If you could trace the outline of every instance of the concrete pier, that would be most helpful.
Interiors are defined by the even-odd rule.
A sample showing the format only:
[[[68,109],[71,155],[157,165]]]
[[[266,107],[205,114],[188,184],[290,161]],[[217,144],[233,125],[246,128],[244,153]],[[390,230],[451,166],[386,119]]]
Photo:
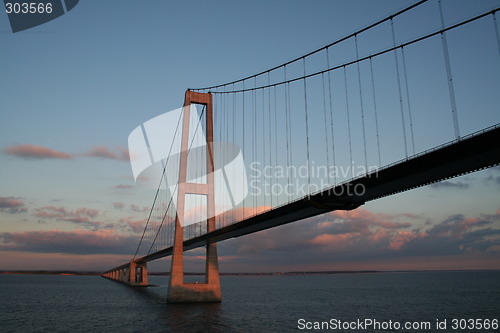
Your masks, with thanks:
[[[220,285],[220,281],[218,265],[217,250],[215,244],[210,244],[207,249],[205,279],[205,283],[185,283],[184,280],[183,263],[182,252],[176,256],[176,260],[172,260],[171,274],[167,301],[171,303],[204,302],[220,302],[222,299]]]
[[[142,263],[138,264],[131,260],[129,268],[129,273],[130,271],[128,278],[127,283],[132,286],[148,286],[148,282],[147,263]]]
[[[147,263],[137,263],[132,260],[127,267],[118,268],[113,270],[114,271],[107,272],[101,275],[103,277],[119,282],[132,286],[144,287],[148,287],[148,278]]]

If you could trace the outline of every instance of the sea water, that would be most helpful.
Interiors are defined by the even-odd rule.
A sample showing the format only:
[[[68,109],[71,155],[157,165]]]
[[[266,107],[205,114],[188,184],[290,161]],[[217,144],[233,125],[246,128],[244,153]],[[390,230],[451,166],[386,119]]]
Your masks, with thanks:
[[[450,272],[395,272],[318,275],[226,276],[221,277],[223,302],[214,304],[167,304],[168,276],[149,276],[149,282],[157,286],[145,288],[134,288],[100,277],[92,276],[22,275],[0,275],[0,332],[218,332],[410,332],[499,332],[492,327],[488,329],[478,329],[477,323],[500,321],[500,271],[454,271]],[[473,326],[467,326],[471,319],[476,320]]]

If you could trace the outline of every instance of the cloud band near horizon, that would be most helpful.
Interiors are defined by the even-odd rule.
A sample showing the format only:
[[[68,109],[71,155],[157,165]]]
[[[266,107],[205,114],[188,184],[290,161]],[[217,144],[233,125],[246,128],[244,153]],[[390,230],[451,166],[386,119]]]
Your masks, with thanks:
[[[485,255],[500,258],[500,210],[490,215],[483,215],[476,217],[466,217],[460,214],[453,215],[444,220],[429,226],[418,227],[409,221],[412,217],[372,213],[364,208],[353,211],[336,211],[295,223],[220,243],[220,255],[239,259],[232,262],[259,262],[263,265],[294,265],[298,267],[314,263],[331,264],[337,262],[375,261],[389,259],[402,259],[416,256],[432,258],[440,256]],[[110,229],[61,231],[56,229],[48,231],[10,232],[0,233],[0,251],[32,252],[37,253],[98,254],[132,254],[136,245],[145,220],[134,220],[130,217],[119,220],[123,228],[116,227]],[[58,215],[96,216],[96,212],[81,209],[77,211],[68,212],[58,208],[43,207],[39,212],[49,212]],[[242,212],[235,211],[236,216]]]
[[[30,160],[54,159],[71,160],[76,157],[90,157],[128,162],[130,158],[129,157],[128,150],[122,147],[117,147],[115,152],[104,146],[93,146],[88,152],[81,154],[77,154],[67,153],[42,146],[27,144],[23,144],[21,145],[15,145],[3,148],[2,152],[7,155]]]

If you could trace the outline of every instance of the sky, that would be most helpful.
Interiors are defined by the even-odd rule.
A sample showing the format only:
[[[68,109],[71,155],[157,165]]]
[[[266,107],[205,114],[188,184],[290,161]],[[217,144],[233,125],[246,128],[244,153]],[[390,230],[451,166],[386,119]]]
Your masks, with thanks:
[[[103,271],[130,260],[135,250],[154,197],[153,190],[137,186],[133,177],[127,145],[130,132],[149,119],[180,107],[187,88],[214,85],[247,76],[300,56],[357,30],[415,2],[395,0],[267,1],[180,1],[84,0],[65,15],[47,23],[22,32],[12,33],[5,12],[0,13],[0,208],[0,270],[58,269]],[[355,270],[464,269],[500,269],[500,168],[496,167],[367,203],[351,212],[339,211],[217,244],[221,272]],[[492,18],[455,34],[449,33],[451,60],[457,70],[455,76],[461,130],[464,135],[500,122],[498,90],[500,71]],[[418,151],[453,139],[453,123],[427,120],[434,107],[449,104],[446,84],[437,87],[431,52],[407,48],[408,73],[417,92],[413,96],[415,119]],[[498,6],[500,1],[444,1],[445,21],[449,24]],[[398,41],[403,42],[439,27],[439,22],[421,14],[396,23]],[[401,138],[387,122],[384,134],[387,164],[401,155]],[[375,71],[381,81],[379,96],[394,96],[391,86],[381,60]],[[387,47],[374,36],[360,37],[360,54]],[[196,270],[202,265],[202,257],[195,251],[186,257],[187,269]],[[169,271],[168,258],[150,264],[153,270]],[[485,50],[470,52],[475,41]],[[334,74],[334,84],[341,84],[341,76]],[[343,62],[342,54],[334,61]],[[265,203],[255,209],[265,209]]]

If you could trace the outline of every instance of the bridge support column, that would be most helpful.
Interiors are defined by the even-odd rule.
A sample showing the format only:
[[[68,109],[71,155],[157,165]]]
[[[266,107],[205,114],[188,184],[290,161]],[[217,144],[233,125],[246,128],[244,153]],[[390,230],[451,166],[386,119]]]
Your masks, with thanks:
[[[207,246],[205,276],[205,283],[185,283],[184,280],[182,242],[181,245],[181,249],[176,251],[175,247],[172,259],[170,283],[168,292],[167,301],[171,303],[204,302],[219,302],[222,300],[221,296],[220,281],[218,265],[217,249],[215,244],[211,244]]]
[[[124,268],[122,269],[123,275],[122,273],[122,278],[121,282],[126,283],[128,284],[130,279],[130,269],[128,268]]]
[[[148,286],[148,276],[147,263],[142,263],[144,264],[138,265],[138,267],[140,270],[140,274],[139,274],[141,286],[142,285]]]
[[[133,261],[130,262],[129,271],[129,278],[127,283],[132,286],[148,286],[148,280],[147,263],[137,263]]]
[[[216,243],[207,243],[206,254],[205,283],[184,283],[183,242],[185,199],[186,194],[206,195],[207,199],[207,232],[215,230],[214,173],[213,146],[213,121],[212,94],[186,91],[184,104],[183,127],[181,146],[178,192],[177,214],[175,224],[175,234],[172,259],[171,263],[170,280],[167,301],[172,303],[195,302],[221,302],[220,281]],[[189,146],[190,104],[201,104],[206,106],[206,132],[207,184],[202,184],[187,183],[187,161]]]

